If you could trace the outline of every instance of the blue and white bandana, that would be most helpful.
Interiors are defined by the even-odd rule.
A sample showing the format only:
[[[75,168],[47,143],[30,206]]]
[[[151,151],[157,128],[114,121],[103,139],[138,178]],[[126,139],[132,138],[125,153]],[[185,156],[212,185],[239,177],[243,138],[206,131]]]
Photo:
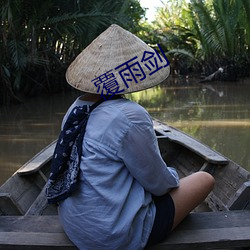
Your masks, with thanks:
[[[85,132],[87,122],[91,111],[100,104],[104,100],[101,100],[92,105],[77,106],[71,111],[59,136],[53,156],[52,161],[51,172],[47,184],[46,188],[46,192],[48,203],[56,203],[67,198],[75,190],[77,182],[80,169],[80,159],[82,151],[82,143]]]

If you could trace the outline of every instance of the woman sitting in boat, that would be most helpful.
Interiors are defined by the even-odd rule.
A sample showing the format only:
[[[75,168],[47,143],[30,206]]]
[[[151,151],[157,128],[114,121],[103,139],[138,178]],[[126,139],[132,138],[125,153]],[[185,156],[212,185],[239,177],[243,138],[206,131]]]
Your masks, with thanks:
[[[138,250],[162,242],[166,237],[195,207],[203,201],[213,188],[214,180],[211,175],[205,172],[198,172],[179,180],[176,170],[166,165],[161,156],[150,116],[146,110],[138,104],[120,96],[122,94],[143,90],[154,86],[162,82],[168,77],[170,69],[167,62],[162,55],[147,45],[136,36],[116,25],[112,25],[95,39],[74,61],[67,70],[66,77],[69,84],[85,93],[75,101],[66,114],[62,124],[62,131],[56,147],[52,164],[51,174],[47,187],[47,195],[49,203],[57,203],[60,220],[66,233],[73,243],[80,249],[87,250],[108,249]]]

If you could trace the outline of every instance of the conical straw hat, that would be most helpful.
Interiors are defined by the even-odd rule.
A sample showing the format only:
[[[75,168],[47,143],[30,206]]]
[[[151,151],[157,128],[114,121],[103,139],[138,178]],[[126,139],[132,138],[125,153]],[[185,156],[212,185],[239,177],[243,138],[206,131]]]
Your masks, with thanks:
[[[149,88],[161,83],[168,77],[170,70],[169,63],[165,60],[166,56],[162,56],[136,36],[117,25],[113,24],[96,38],[93,42],[80,53],[68,68],[66,74],[66,78],[69,84],[75,88],[85,92],[101,94],[101,90],[106,91],[106,94],[121,94],[135,92]],[[155,72],[157,60],[158,70]],[[111,90],[111,82],[115,85]],[[111,93],[106,90],[110,88]]]

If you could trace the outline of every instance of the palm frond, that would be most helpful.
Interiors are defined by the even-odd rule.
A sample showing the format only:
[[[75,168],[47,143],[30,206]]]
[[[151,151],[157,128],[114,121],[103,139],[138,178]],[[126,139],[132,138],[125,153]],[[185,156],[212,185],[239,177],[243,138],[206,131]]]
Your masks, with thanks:
[[[188,57],[190,59],[198,62],[198,61],[192,53],[186,50],[182,49],[173,49],[169,51],[165,54],[173,54],[174,56],[178,56],[182,58]]]
[[[27,60],[25,52],[26,46],[24,43],[16,40],[12,40],[8,42],[8,47],[11,59],[11,61],[13,65],[18,71],[21,70],[25,69],[25,68],[27,64]]]

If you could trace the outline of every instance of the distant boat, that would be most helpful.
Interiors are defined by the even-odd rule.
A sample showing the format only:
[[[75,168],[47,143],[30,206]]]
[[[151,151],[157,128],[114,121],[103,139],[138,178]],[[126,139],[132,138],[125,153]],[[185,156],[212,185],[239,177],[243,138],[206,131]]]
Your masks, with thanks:
[[[48,205],[44,191],[50,169],[51,161],[56,142],[53,142],[45,148],[12,175],[0,188],[0,249],[49,249],[54,247],[57,249],[76,249],[64,233],[59,221],[57,213],[57,207],[53,205]],[[250,210],[250,174],[248,171],[229,159],[193,138],[177,129],[166,125],[157,120],[153,120],[154,126],[162,156],[168,165],[176,168],[180,177],[186,176],[194,172],[201,171],[206,171],[210,173],[214,176],[216,183],[214,189],[207,198],[205,202],[194,210],[194,212],[209,211]]]

